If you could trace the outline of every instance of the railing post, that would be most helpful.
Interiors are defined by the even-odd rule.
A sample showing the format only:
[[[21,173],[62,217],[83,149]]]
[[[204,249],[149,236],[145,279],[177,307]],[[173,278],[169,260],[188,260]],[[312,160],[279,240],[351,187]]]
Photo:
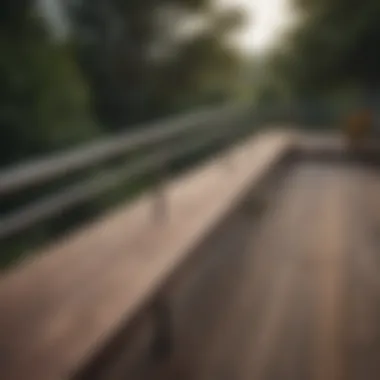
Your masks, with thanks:
[[[155,176],[156,174],[156,183],[153,192],[153,221],[157,223],[162,223],[168,219],[169,210],[168,199],[167,199],[165,178],[167,173],[167,169],[168,161],[166,157],[161,160],[162,161],[158,164]]]
[[[153,213],[153,218],[154,222],[160,223],[165,221],[168,217],[168,204],[165,192],[165,186],[163,183],[159,183],[161,184],[158,184],[155,190],[154,196]]]
[[[158,298],[153,305],[153,310],[155,323],[155,327],[156,331],[155,336],[153,343],[152,350],[152,355],[157,359],[162,359],[168,357],[173,351],[173,346],[174,342],[173,331],[172,315],[168,301],[164,298]]]
[[[231,172],[232,172],[234,168],[233,159],[233,155],[232,151],[229,151],[229,150],[225,152],[224,159],[224,164],[226,171]]]

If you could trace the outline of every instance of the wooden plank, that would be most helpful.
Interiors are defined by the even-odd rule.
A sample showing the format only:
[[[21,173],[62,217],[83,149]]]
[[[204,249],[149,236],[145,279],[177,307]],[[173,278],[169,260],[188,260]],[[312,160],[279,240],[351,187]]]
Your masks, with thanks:
[[[218,160],[169,185],[170,218],[163,224],[153,224],[149,218],[153,201],[149,195],[130,207],[120,210],[52,247],[37,260],[24,264],[13,272],[5,275],[0,281],[0,379],[5,380],[55,380],[67,378],[71,372],[89,360],[92,353],[111,332],[134,315],[164,282],[170,273],[191,254],[192,249],[230,212],[252,184],[257,180],[292,146],[293,136],[281,133],[272,133],[252,140],[230,152],[234,171],[228,170]]]
[[[380,205],[379,200],[380,183],[379,172],[371,168],[355,167],[351,174],[350,182],[351,206],[349,210],[351,223],[350,234],[350,248],[347,263],[347,292],[345,308],[345,317],[343,321],[345,344],[346,365],[344,378],[348,380],[364,379],[369,380],[379,379],[380,367],[380,353],[379,349],[380,337],[379,321],[380,317],[379,244]]]
[[[326,171],[325,176],[329,176],[324,189],[324,201],[317,216],[319,222],[314,233],[314,250],[313,248],[315,267],[316,293],[314,342],[315,346],[314,376],[315,380],[338,380],[342,379],[344,365],[342,351],[342,322],[344,278],[344,265],[347,252],[346,241],[346,226],[347,218],[345,212],[349,206],[347,195],[347,182],[342,174],[337,171]]]
[[[237,378],[242,380],[255,379],[266,379],[270,369],[277,366],[275,359],[277,348],[281,343],[282,332],[290,319],[295,318],[293,314],[297,283],[300,257],[304,255],[305,244],[309,235],[304,229],[304,222],[314,205],[310,200],[310,196],[314,193],[309,191],[309,178],[296,172],[291,182],[284,184],[281,208],[277,212],[273,221],[267,227],[258,243],[252,250],[253,255],[263,255],[264,268],[252,266],[256,271],[260,270],[260,275],[256,275],[255,285],[251,284],[251,292],[262,291],[266,301],[260,310],[252,308],[248,316],[258,312],[260,316],[255,324],[250,327],[248,317],[246,321],[246,342],[242,347],[242,358],[239,362]]]

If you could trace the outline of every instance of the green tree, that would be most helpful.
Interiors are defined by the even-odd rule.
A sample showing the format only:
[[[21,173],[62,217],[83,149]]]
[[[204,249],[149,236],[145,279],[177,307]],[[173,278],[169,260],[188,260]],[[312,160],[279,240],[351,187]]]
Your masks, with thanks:
[[[225,98],[231,90],[233,79],[239,64],[238,55],[226,42],[226,38],[233,29],[240,25],[242,19],[240,13],[216,11],[208,0],[163,0],[159,1],[83,0],[68,7],[72,16],[73,37],[77,44],[77,50],[80,63],[93,91],[93,98],[98,117],[104,125],[113,128],[118,128],[198,104]],[[184,26],[192,23],[200,25],[198,32],[189,32]]]
[[[290,35],[289,44],[280,60],[283,71],[290,79],[298,92],[306,93],[329,90],[343,86],[361,88],[367,92],[377,90],[380,83],[380,73],[378,69],[380,62],[378,43],[380,36],[380,2],[376,0],[357,1],[351,0],[294,0],[294,4],[301,17],[301,22]]]
[[[3,2],[4,12],[1,19],[0,46],[0,164],[4,165],[26,157],[65,147],[87,139],[96,134],[96,129],[91,121],[87,90],[72,54],[72,49],[67,45],[59,45],[50,39],[42,21],[33,12],[32,3],[26,2],[15,2],[10,0]]]

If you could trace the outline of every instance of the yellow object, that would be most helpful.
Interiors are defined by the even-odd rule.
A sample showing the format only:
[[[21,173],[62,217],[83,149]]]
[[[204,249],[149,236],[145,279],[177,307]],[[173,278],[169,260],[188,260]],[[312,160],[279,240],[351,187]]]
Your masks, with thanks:
[[[372,127],[372,116],[370,110],[362,110],[349,116],[345,124],[345,132],[348,139],[350,143],[355,145],[361,142],[370,135]]]

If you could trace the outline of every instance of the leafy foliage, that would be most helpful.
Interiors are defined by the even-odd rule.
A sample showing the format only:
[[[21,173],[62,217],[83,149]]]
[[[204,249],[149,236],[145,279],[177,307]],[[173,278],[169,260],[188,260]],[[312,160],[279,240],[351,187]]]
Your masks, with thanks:
[[[170,112],[228,96],[231,87],[226,85],[239,64],[237,53],[226,45],[226,36],[243,22],[240,13],[215,11],[208,0],[163,0],[159,1],[83,0],[69,8],[73,17],[74,33],[79,60],[93,91],[94,103],[97,114],[102,123],[114,129],[166,114]],[[182,25],[191,25],[190,21],[194,21],[192,33]],[[194,27],[198,23],[199,28]]]
[[[88,98],[88,90],[72,57],[70,45],[57,45],[50,40],[39,19],[33,17],[26,7],[23,13],[18,12],[15,17],[19,22],[10,23],[9,19],[3,20],[0,35],[0,102],[0,161],[3,165],[25,157],[55,149],[61,148],[89,138],[98,132],[91,119]]]
[[[282,67],[296,88],[300,92],[321,91],[344,86],[362,87],[366,91],[375,89],[379,86],[380,78],[380,73],[378,69],[380,62],[380,53],[378,47],[378,43],[380,36],[380,3],[376,0],[359,1],[335,0],[294,0],[295,5],[302,15],[301,23],[289,36],[290,43],[285,54],[282,58]]]

